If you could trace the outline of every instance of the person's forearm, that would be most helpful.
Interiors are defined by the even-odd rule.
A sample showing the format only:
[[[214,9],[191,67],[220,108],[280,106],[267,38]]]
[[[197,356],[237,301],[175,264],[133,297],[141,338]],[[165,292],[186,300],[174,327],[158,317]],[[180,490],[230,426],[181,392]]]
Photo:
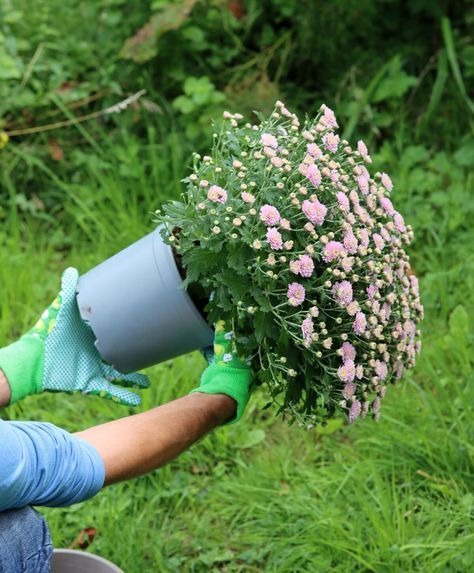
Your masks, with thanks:
[[[2,370],[0,370],[0,408],[7,406],[10,402],[11,398],[11,389],[9,384]]]
[[[175,458],[192,444],[213,429],[235,416],[236,402],[231,398],[223,394],[211,395],[200,393],[195,393],[158,407],[150,411],[121,419],[80,432],[77,435],[94,446],[98,451],[104,462],[106,475],[105,485],[141,475],[164,465]]]

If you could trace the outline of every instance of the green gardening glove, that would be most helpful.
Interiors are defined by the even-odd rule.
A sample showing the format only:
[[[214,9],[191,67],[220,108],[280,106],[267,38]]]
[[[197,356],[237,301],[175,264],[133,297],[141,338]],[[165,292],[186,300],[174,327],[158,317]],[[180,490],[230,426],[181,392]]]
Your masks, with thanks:
[[[249,400],[253,384],[253,375],[249,364],[243,359],[238,356],[234,346],[234,333],[227,330],[224,321],[218,321],[215,326],[214,349],[214,354],[211,358],[208,353],[204,352],[210,363],[204,372],[201,378],[200,386],[190,393],[199,392],[211,394],[225,394],[233,398],[237,403],[237,415],[225,425],[237,422],[242,416]]]
[[[59,295],[49,308],[45,311],[35,327],[14,344],[0,350],[0,366],[9,382],[12,394],[11,403],[15,403],[26,396],[47,391],[90,394],[100,396],[128,406],[135,406],[141,403],[140,397],[128,390],[114,385],[113,382],[124,386],[145,388],[149,386],[149,380],[142,374],[122,374],[103,362],[95,346],[95,336],[87,324],[81,319],[76,300],[76,291],[79,275],[77,269],[69,268],[62,275],[62,289]]]

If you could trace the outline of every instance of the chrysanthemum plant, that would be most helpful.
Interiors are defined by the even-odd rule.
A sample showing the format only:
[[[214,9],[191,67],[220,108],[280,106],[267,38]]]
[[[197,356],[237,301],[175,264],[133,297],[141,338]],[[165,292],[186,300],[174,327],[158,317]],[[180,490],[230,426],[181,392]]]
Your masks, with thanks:
[[[271,401],[289,422],[311,427],[341,413],[351,422],[370,413],[378,420],[381,400],[389,383],[395,383],[414,363],[420,348],[418,324],[423,315],[417,281],[404,248],[413,238],[412,230],[391,202],[392,183],[387,173],[370,174],[367,167],[372,161],[365,144],[360,140],[355,149],[337,135],[338,123],[332,110],[323,104],[316,118],[304,120],[304,124],[279,101],[269,119],[259,116],[260,124],[243,123],[241,114],[224,113],[224,122],[209,156],[194,155],[193,173],[183,181],[187,187],[180,202],[170,202],[157,212],[157,222],[163,225],[162,235],[180,257],[186,270],[185,287],[198,284],[210,297],[206,310],[208,321],[225,320],[234,334],[232,338],[238,352],[252,364],[258,382],[266,386]]]

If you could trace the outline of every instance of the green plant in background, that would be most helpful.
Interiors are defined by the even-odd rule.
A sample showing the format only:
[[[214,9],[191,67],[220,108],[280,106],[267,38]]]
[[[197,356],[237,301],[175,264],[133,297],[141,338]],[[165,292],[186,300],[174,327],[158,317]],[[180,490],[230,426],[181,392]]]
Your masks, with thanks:
[[[216,113],[218,107],[226,98],[224,94],[216,89],[214,85],[207,76],[199,78],[189,77],[185,80],[183,87],[184,94],[174,99],[171,106],[184,116],[186,136],[193,140],[212,128],[211,120]]]

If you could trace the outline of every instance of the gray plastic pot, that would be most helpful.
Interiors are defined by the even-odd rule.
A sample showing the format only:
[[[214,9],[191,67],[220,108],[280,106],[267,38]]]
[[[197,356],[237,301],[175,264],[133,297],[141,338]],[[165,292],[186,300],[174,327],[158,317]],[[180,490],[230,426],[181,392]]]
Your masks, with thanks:
[[[109,561],[92,554],[74,550],[64,549],[54,550],[51,563],[51,573],[124,573],[124,571]]]
[[[77,299],[81,317],[90,325],[96,337],[96,346],[103,359],[121,372],[128,373],[212,345],[214,333],[196,307],[186,290],[180,287],[182,280],[176,265],[171,247],[164,242],[157,228],[156,230],[91,270],[79,278]]]

